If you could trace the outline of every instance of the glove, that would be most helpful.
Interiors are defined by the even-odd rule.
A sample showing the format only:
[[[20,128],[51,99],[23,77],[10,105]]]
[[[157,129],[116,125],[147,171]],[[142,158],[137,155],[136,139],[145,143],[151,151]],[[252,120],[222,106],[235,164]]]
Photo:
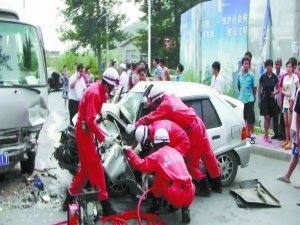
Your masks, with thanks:
[[[112,145],[114,141],[114,137],[110,136],[106,136],[104,142],[105,147],[108,147]]]
[[[123,146],[123,152],[126,157],[127,155],[128,150],[132,149],[131,148],[131,146]]]
[[[103,110],[101,112],[102,120],[106,120],[107,116],[107,111]]]
[[[147,97],[143,97],[142,102],[144,110],[145,109],[149,107],[149,103]]]
[[[135,153],[138,154],[142,151],[142,148],[140,143],[138,143],[138,144],[134,150]]]
[[[135,129],[135,128],[134,124],[128,124],[126,128],[126,132],[129,134],[132,133]]]

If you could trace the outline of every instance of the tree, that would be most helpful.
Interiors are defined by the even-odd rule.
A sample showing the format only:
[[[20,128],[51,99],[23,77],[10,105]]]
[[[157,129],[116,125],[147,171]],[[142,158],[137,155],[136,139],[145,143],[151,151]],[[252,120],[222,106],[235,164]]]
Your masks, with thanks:
[[[164,57],[167,61],[167,65],[170,67],[175,68],[179,62],[180,44],[180,26],[181,14],[196,5],[206,0],[151,0],[152,7],[151,16],[152,23],[151,30],[151,52],[153,57]],[[147,52],[147,36],[148,34],[146,29],[139,29],[138,34],[137,45],[141,52]],[[136,2],[142,2],[141,9],[146,15],[140,19],[147,21],[148,14],[148,7],[147,0],[136,0]],[[165,39],[169,39],[172,44],[169,48],[166,48],[165,43]]]
[[[115,47],[113,46],[114,41],[120,42],[128,36],[121,30],[121,26],[126,20],[126,16],[116,11],[121,2],[120,0],[64,0],[66,7],[59,12],[64,16],[65,23],[59,28],[60,38],[61,41],[72,41],[73,45],[70,51],[75,52],[81,47],[85,48],[87,47],[91,47],[97,56],[99,70],[101,63],[101,51],[105,46],[107,41],[109,41],[110,49]],[[108,32],[107,34],[106,28],[108,28]]]

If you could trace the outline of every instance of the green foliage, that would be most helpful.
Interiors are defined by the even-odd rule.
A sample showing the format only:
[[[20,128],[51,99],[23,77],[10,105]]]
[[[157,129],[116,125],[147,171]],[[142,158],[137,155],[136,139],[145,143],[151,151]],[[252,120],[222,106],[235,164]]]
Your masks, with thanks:
[[[100,69],[101,57],[101,51],[109,40],[110,49],[114,48],[113,41],[121,41],[126,38],[126,34],[121,31],[121,27],[126,21],[125,15],[116,10],[122,1],[119,0],[65,0],[66,7],[59,12],[64,16],[65,21],[63,25],[59,28],[60,38],[61,41],[71,41],[73,44],[71,51],[76,52],[81,48],[91,47],[98,57],[98,64]],[[108,29],[108,34],[106,30],[106,24]]]
[[[151,0],[152,9],[151,16],[152,23],[151,30],[151,50],[153,58],[156,57],[162,57],[166,58],[167,66],[175,68],[179,62],[180,42],[180,22],[182,13],[196,5],[202,1],[196,0],[155,0]],[[142,52],[147,52],[147,42],[148,34],[146,29],[141,29],[138,33],[137,45]],[[141,6],[141,10],[146,14],[141,20],[147,21],[147,17],[148,9],[147,0],[144,0]],[[168,38],[172,41],[176,41],[176,46],[173,48],[165,48],[164,43],[164,38]]]
[[[101,74],[104,72],[101,70],[99,71],[97,64],[97,57],[91,54],[83,55],[79,55],[69,52],[62,55],[56,56],[52,56],[46,55],[47,59],[47,67],[49,67],[57,69],[58,71],[62,71],[63,69],[63,65],[67,65],[69,73],[73,75],[74,71],[73,67],[75,63],[80,64],[78,63],[82,63],[85,67],[90,65],[92,74],[97,78],[101,78]]]

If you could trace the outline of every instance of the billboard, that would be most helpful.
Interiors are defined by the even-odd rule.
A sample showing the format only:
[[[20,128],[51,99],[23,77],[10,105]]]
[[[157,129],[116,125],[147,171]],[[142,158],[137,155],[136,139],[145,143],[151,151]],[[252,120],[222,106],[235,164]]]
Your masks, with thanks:
[[[225,94],[236,95],[235,78],[236,74],[239,69],[241,58],[247,50],[248,22],[249,0],[213,0],[211,1],[202,3],[189,10],[181,16],[181,39],[180,60],[190,70],[187,75],[188,80],[209,84],[212,76],[211,64],[215,61],[221,62],[221,73],[224,77],[226,82],[225,87]],[[200,25],[197,32],[195,24]],[[196,12],[201,12],[197,15],[195,15]],[[195,59],[192,57],[200,57]]]

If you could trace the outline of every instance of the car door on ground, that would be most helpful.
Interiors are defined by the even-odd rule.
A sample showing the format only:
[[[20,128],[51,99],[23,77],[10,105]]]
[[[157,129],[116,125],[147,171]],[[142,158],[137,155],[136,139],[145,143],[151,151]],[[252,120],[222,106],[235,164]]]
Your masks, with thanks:
[[[197,114],[203,121],[206,127],[207,134],[208,134],[211,145],[214,150],[223,145],[225,140],[226,140],[226,132],[224,126],[223,126],[219,116],[214,107],[212,103],[209,99],[204,98],[204,99],[185,100],[184,103],[195,110]]]

